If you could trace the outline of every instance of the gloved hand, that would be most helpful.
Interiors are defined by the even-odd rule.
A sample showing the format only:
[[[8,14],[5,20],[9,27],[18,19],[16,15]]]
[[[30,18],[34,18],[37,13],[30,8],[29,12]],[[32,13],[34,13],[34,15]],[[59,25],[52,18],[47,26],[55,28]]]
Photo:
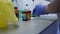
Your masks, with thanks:
[[[43,5],[36,5],[36,6],[33,10],[33,15],[36,16],[42,15],[46,13],[45,7],[47,6]]]

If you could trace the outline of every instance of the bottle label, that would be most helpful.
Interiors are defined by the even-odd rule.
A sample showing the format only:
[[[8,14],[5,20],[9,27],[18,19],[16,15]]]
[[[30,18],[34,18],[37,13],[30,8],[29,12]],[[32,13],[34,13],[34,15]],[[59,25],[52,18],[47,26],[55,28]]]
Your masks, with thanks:
[[[26,20],[27,19],[27,15],[25,14],[23,14],[22,17],[23,20]]]

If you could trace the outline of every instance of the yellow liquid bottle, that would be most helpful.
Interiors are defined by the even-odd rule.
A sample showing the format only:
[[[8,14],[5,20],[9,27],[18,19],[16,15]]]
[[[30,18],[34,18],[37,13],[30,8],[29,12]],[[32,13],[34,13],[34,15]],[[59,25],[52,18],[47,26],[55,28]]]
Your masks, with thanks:
[[[1,0],[0,1],[0,28],[4,28],[8,26],[8,22],[6,14],[5,10],[6,11],[5,9],[6,7],[5,3]]]
[[[4,28],[8,26],[8,20],[12,21],[12,23],[13,21],[15,25],[18,21],[18,20],[15,15],[13,3],[12,5],[12,1],[11,3],[10,0],[0,0],[0,28]],[[7,2],[6,3],[6,1],[7,1]]]
[[[3,15],[0,15],[0,28],[6,28],[8,25],[7,16]]]

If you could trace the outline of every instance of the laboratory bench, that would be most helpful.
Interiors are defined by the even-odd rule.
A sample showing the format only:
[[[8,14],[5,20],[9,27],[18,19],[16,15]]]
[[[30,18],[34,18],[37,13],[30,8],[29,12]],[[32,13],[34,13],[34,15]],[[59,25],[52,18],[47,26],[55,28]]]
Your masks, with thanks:
[[[12,28],[9,27],[9,28],[2,30],[4,29],[0,30],[0,34],[54,34],[52,33],[55,32],[56,32],[56,26],[57,28],[55,21],[57,19],[49,17],[48,18],[50,19],[48,19],[44,17],[32,17],[30,21],[22,21],[20,17],[19,21],[20,22],[18,22],[16,27],[13,27],[10,23],[10,26],[12,26]],[[53,31],[54,32],[50,32],[52,31]],[[45,18],[45,19],[44,20],[44,18]]]

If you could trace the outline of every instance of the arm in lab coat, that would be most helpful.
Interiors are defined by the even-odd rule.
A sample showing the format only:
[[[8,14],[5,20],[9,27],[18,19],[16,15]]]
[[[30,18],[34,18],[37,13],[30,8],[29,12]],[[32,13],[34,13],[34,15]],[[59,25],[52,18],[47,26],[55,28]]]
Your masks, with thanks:
[[[49,13],[59,13],[60,11],[60,0],[55,0],[49,4],[44,6],[45,5],[36,5],[36,6],[33,11],[34,16],[35,15],[39,15]]]
[[[46,12],[49,13],[59,13],[60,11],[60,0],[54,0],[54,1],[47,5],[46,8]]]

